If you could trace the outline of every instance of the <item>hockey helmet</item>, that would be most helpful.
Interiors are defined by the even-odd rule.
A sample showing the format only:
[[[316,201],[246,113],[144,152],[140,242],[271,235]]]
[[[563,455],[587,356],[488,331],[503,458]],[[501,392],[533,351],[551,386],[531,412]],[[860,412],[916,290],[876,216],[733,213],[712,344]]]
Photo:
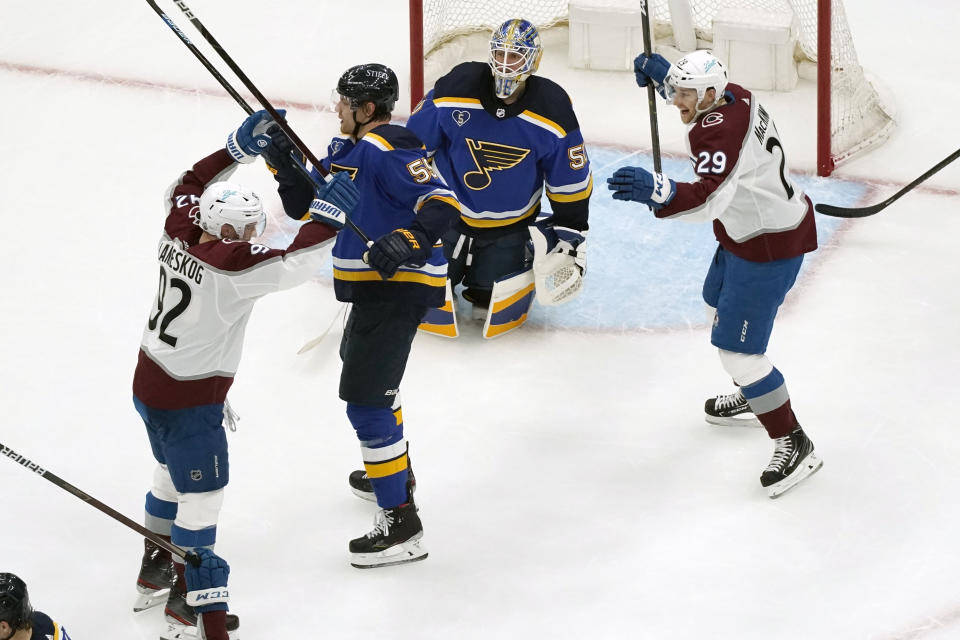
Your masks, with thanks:
[[[367,102],[373,102],[376,107],[372,119],[378,120],[391,114],[399,95],[399,84],[395,73],[387,66],[377,63],[370,63],[353,66],[343,73],[338,82],[336,90],[339,95],[349,99],[352,110],[356,110],[363,104]]]
[[[495,94],[502,99],[510,97],[524,81],[537,70],[543,51],[537,28],[527,19],[510,19],[503,23],[492,33],[488,63],[493,72],[495,83]]]
[[[259,236],[265,228],[266,218],[260,198],[251,190],[231,182],[216,182],[207,186],[200,199],[199,209],[194,222],[210,235],[221,237],[222,226],[227,223],[235,230],[238,238],[243,238],[245,229],[252,223],[256,224],[254,235]]]
[[[30,604],[26,585],[22,579],[11,573],[0,573],[0,621],[5,621],[15,630],[23,628],[32,618],[33,610]]]
[[[723,96],[728,80],[728,75],[723,63],[707,50],[697,50],[688,54],[675,64],[671,66],[666,81],[668,89],[685,88],[695,89],[697,93],[697,115],[711,109]],[[698,105],[703,101],[706,91],[712,87],[715,91],[715,102],[702,110]],[[672,91],[667,98],[672,99]]]

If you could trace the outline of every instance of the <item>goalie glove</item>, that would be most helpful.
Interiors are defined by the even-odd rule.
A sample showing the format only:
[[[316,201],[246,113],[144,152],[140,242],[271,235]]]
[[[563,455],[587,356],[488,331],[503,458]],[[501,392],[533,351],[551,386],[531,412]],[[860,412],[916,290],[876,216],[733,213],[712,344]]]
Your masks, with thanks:
[[[554,227],[542,221],[528,227],[533,247],[533,268],[536,284],[536,298],[541,304],[551,306],[565,303],[574,299],[582,290],[582,282],[586,269],[586,233],[563,227]]]

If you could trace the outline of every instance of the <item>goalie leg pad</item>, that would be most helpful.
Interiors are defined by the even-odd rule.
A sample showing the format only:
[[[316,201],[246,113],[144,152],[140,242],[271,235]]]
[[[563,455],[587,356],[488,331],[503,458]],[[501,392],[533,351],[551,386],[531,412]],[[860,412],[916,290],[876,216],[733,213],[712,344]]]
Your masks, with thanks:
[[[428,310],[418,328],[419,331],[449,338],[455,338],[459,336],[455,307],[450,280],[447,280],[446,285],[445,301],[443,307],[433,308]]]
[[[488,339],[500,336],[521,326],[526,322],[535,293],[535,281],[533,269],[527,269],[497,280],[494,285],[490,304],[488,308],[483,331],[483,337]]]

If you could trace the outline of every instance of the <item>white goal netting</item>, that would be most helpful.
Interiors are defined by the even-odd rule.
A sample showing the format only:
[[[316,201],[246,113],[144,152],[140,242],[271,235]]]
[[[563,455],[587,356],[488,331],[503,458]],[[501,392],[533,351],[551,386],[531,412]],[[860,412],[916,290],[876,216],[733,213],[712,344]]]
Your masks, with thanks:
[[[893,105],[883,99],[867,78],[859,62],[841,0],[833,0],[831,32],[831,114],[829,123],[819,123],[818,126],[829,126],[831,137],[831,159],[838,164],[861,150],[887,139],[893,127]],[[569,2],[556,0],[423,0],[424,50],[427,56],[458,36],[481,31],[489,31],[509,17],[524,17],[543,29],[568,22]],[[761,11],[792,11],[799,21],[800,31],[795,57],[801,63],[817,62],[818,0],[688,0],[699,47],[709,47],[713,40],[713,17],[722,9],[731,7]],[[674,36],[668,0],[651,0],[655,42],[673,42]],[[588,0],[591,7],[629,8],[637,9],[640,3],[635,0]]]

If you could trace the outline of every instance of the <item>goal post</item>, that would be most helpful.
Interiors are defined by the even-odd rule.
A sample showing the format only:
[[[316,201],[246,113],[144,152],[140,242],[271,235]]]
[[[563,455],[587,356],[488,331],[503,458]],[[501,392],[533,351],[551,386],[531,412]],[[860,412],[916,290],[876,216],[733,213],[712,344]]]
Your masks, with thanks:
[[[652,14],[652,28],[657,51],[662,45],[684,52],[697,48],[714,48],[714,18],[722,11],[791,13],[799,27],[794,57],[801,77],[815,81],[817,89],[816,119],[817,175],[828,176],[835,167],[856,154],[887,139],[894,128],[893,105],[879,94],[860,65],[841,0],[649,0]],[[541,30],[570,23],[570,5],[585,5],[639,11],[639,4],[633,0],[582,0],[578,2],[562,0],[409,0],[410,26],[411,110],[425,93],[424,65],[434,53],[461,36],[479,32],[489,32],[507,18],[521,17],[529,20]]]

